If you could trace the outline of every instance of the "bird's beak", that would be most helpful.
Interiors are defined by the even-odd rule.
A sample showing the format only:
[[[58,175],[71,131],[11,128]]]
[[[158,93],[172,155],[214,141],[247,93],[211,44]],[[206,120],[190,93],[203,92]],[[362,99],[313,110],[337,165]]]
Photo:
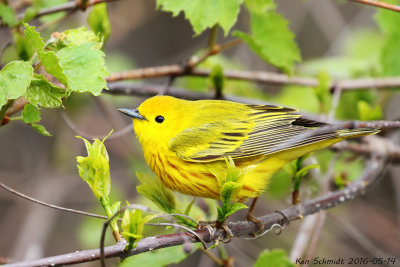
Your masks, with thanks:
[[[143,120],[147,120],[146,118],[139,113],[138,109],[129,109],[121,108],[123,109],[118,109],[120,112],[131,117],[135,119]]]

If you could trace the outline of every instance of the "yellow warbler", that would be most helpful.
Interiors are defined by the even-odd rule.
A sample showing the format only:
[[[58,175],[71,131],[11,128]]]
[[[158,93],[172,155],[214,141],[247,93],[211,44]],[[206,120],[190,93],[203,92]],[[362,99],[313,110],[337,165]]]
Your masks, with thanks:
[[[241,181],[242,187],[236,198],[237,201],[244,201],[249,198],[258,197],[264,190],[271,176],[287,163],[305,154],[331,145],[344,139],[370,134],[378,132],[378,130],[369,128],[357,129],[345,129],[308,137],[290,146],[284,146],[285,142],[301,134],[327,124],[302,118],[294,109],[268,105],[250,105],[220,100],[207,100],[189,101],[167,96],[156,96],[146,100],[136,109],[119,109],[125,114],[133,118],[134,130],[143,148],[146,161],[165,186],[184,194],[216,199],[220,199],[220,185],[217,178],[226,175],[227,165],[225,159],[231,157],[237,167],[242,169],[245,174]]]

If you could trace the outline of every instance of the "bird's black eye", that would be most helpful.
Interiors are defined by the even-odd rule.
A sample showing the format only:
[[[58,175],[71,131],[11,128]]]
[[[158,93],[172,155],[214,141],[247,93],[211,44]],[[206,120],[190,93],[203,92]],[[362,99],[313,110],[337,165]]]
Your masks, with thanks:
[[[157,123],[161,123],[166,119],[162,116],[160,115],[156,117],[155,120]]]

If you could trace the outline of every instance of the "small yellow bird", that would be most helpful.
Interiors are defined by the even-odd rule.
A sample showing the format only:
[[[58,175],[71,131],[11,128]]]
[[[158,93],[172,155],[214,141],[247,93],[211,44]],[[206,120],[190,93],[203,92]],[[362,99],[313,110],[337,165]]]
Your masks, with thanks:
[[[155,96],[146,100],[136,109],[118,109],[123,113],[133,118],[134,130],[143,148],[145,160],[164,185],[173,190],[189,195],[216,199],[220,199],[220,186],[216,176],[225,175],[227,168],[225,159],[231,157],[237,167],[242,169],[245,174],[241,181],[243,186],[237,197],[236,201],[242,202],[249,198],[257,198],[266,187],[271,176],[287,163],[305,154],[331,145],[344,139],[376,133],[380,130],[368,128],[345,129],[308,137],[290,146],[284,146],[285,142],[311,130],[328,124],[303,118],[295,109],[269,105],[250,105],[220,100],[207,100],[189,101],[167,96]]]

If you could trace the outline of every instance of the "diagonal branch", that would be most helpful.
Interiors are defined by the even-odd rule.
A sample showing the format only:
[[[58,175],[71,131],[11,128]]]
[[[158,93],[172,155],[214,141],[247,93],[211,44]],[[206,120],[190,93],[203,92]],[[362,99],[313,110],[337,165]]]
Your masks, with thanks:
[[[376,180],[383,169],[385,162],[383,158],[373,157],[367,165],[366,169],[359,179],[351,184],[346,188],[340,191],[332,192],[317,198],[306,201],[304,203],[290,207],[284,210],[263,216],[258,219],[263,223],[265,228],[268,229],[277,224],[284,226],[286,223],[300,219],[308,215],[337,206],[353,199],[363,194],[368,187]],[[189,240],[192,242],[200,242],[187,233],[176,233],[145,238],[138,242],[137,247],[128,252],[124,252],[125,243],[121,242],[111,246],[105,247],[104,252],[105,258],[119,257],[123,258],[149,251],[183,244]],[[13,267],[50,266],[74,264],[92,261],[100,259],[100,249],[92,249],[30,261],[4,265],[2,266]],[[238,222],[229,222],[228,226],[235,237],[245,236],[257,231],[258,226],[252,222],[246,221],[240,221]],[[194,231],[206,242],[212,242],[218,240],[222,240],[227,237],[225,232],[210,226]]]
[[[351,0],[349,1],[357,2],[363,4],[369,5],[386,9],[398,12],[400,12],[400,7],[399,5],[395,5],[381,1],[373,0]]]

